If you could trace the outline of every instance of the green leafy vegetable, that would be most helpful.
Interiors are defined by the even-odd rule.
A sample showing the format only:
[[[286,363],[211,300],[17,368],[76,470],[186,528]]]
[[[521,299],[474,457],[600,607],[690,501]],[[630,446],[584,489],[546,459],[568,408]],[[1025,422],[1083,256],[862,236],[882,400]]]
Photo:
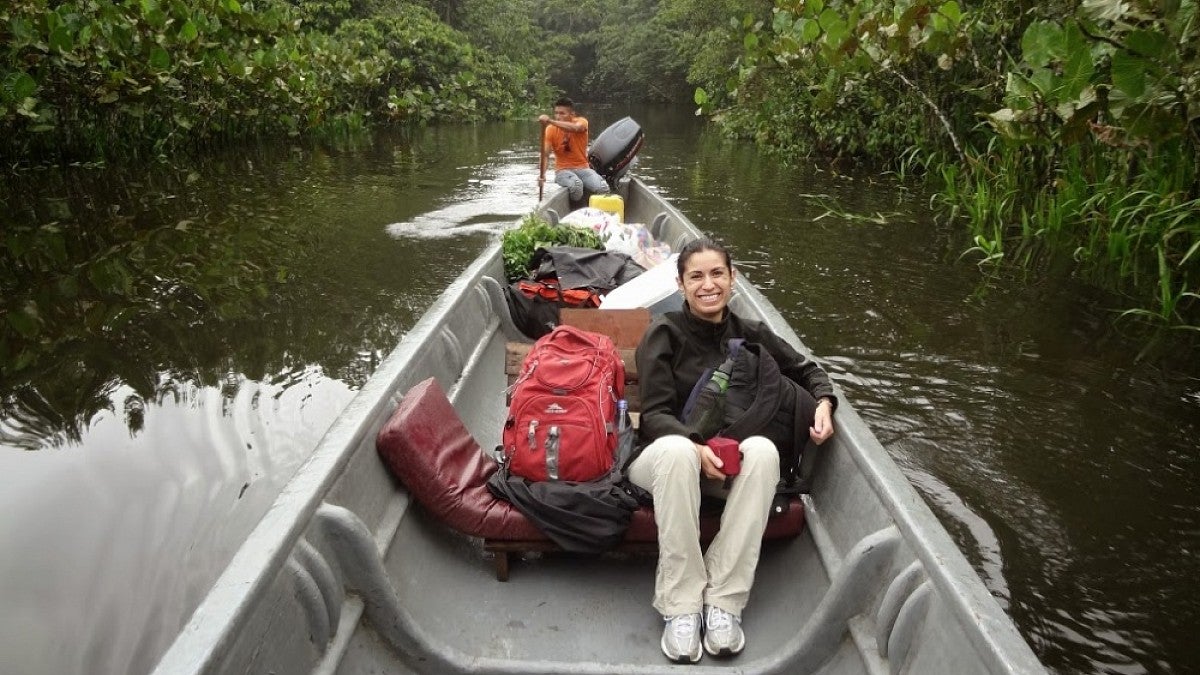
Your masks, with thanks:
[[[561,225],[556,227],[535,214],[528,214],[517,227],[507,231],[502,236],[502,249],[506,278],[511,282],[524,277],[530,272],[531,261],[536,248],[560,245],[590,248],[600,250],[604,247],[597,234],[589,228]]]

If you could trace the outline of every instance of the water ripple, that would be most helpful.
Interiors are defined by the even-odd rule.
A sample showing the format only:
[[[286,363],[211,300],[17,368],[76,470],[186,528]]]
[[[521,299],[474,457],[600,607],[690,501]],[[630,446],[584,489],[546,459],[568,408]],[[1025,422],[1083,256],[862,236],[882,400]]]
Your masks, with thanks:
[[[4,672],[145,672],[166,647],[217,574],[351,395],[346,386],[313,372],[278,374],[269,381],[255,382],[232,372],[220,386],[198,386],[182,381],[163,387],[160,400],[145,409],[142,430],[132,435],[118,411],[108,410],[91,419],[82,441],[87,451],[71,446],[32,453],[0,453],[0,470],[8,486],[0,495],[0,542],[0,597],[5,598],[5,611],[0,618]],[[86,643],[78,649],[61,650],[59,635],[81,635]],[[113,391],[114,401],[138,396],[130,387],[120,386]]]
[[[455,194],[454,199],[444,206],[420,214],[409,220],[389,224],[384,229],[394,238],[445,239],[473,233],[498,234],[511,227],[513,222],[534,209],[537,203],[536,174],[530,175],[529,166],[537,162],[537,155],[533,153],[510,152],[497,157],[498,161],[472,167],[471,174],[484,176],[470,179],[467,188]],[[549,182],[545,188],[549,191],[561,189]]]

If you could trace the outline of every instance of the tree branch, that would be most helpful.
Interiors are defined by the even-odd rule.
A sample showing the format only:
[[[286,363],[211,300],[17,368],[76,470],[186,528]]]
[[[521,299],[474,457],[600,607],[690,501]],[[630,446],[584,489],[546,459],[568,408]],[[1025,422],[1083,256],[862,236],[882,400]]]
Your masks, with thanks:
[[[1095,41],[1105,42],[1123,51],[1127,51],[1142,56],[1146,56],[1135,51],[1131,50],[1123,44],[1116,40],[1108,36],[1094,34],[1089,31],[1082,21],[1076,22],[1076,24],[1085,36]]]
[[[969,161],[948,119],[935,102],[919,87],[901,72],[888,65],[883,65],[884,70],[894,73],[898,78],[914,91],[937,116],[949,137],[956,152],[965,164]]]

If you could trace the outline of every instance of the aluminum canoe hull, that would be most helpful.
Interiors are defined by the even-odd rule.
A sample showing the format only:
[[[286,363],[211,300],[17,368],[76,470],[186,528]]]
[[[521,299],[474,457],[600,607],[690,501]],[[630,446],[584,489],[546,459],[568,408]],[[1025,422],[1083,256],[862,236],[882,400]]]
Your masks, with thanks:
[[[652,611],[653,557],[543,555],[517,564],[508,583],[499,583],[479,543],[447,530],[427,516],[385,469],[374,448],[375,436],[403,394],[416,383],[435,376],[482,447],[496,445],[504,414],[504,343],[519,338],[507,317],[502,292],[504,280],[499,244],[494,242],[447,288],[366,383],[249,536],[157,666],[156,673],[676,673],[658,650],[661,619]],[[765,545],[744,623],[749,643],[736,660],[705,659],[691,669],[752,673],[987,674],[1045,673],[1043,666],[945,530],[844,396],[836,417],[837,435],[821,448],[813,492],[805,498],[807,526],[799,538]],[[636,178],[622,185],[627,221],[652,225],[655,237],[676,249],[701,234],[685,216]],[[763,320],[802,351],[808,352],[777,310],[749,283],[742,282],[732,303],[738,313]],[[566,194],[558,190],[539,206],[541,213],[566,212]]]

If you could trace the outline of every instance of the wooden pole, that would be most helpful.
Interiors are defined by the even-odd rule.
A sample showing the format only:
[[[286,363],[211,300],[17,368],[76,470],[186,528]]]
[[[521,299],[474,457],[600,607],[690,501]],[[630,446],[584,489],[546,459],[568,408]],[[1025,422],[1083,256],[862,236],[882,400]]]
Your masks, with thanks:
[[[545,145],[545,133],[546,125],[542,123],[539,127],[539,137],[538,141],[540,160],[539,164],[538,187],[538,203],[542,202],[546,170],[548,161]]]

